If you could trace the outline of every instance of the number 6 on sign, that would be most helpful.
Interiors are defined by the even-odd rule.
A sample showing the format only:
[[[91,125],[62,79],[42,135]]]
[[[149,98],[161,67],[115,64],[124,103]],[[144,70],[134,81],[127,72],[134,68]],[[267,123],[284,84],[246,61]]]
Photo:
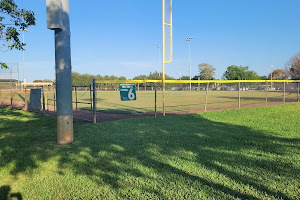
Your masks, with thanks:
[[[134,100],[135,98],[135,94],[133,93],[133,89],[130,89],[128,95],[129,100]]]
[[[132,101],[136,100],[136,95],[135,84],[131,83],[122,83],[119,85],[120,89],[120,93],[121,101]]]

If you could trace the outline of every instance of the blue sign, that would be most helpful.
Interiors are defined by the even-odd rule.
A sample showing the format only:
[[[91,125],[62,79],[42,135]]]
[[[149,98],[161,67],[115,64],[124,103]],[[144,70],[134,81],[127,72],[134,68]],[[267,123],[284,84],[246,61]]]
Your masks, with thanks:
[[[120,93],[121,101],[131,101],[136,100],[136,93],[135,84],[133,83],[121,83],[120,85],[119,83]]]

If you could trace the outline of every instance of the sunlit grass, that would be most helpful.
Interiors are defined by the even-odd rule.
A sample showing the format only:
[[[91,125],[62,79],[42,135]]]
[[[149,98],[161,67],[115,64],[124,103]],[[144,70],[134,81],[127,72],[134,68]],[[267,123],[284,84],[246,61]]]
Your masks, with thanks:
[[[300,104],[291,104],[282,106],[204,113],[200,114],[124,120],[93,125],[89,124],[74,124],[75,144],[64,146],[56,146],[56,120],[39,115],[4,108],[0,108],[0,195],[19,194],[25,199],[149,199],[298,199],[300,194],[300,129],[299,124]]]

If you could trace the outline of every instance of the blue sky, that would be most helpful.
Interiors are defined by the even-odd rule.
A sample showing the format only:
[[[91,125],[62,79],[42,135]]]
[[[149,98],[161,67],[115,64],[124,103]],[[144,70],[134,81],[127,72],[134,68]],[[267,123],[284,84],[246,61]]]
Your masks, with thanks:
[[[185,37],[195,37],[191,44],[192,70],[193,77],[198,73],[197,65],[204,62],[213,65],[216,69],[216,78],[220,78],[229,65],[239,65],[248,66],[260,75],[266,75],[271,72],[270,65],[274,65],[274,68],[283,68],[288,59],[300,51],[300,11],[300,0],[173,0],[173,12],[174,58],[172,63],[166,65],[166,73],[178,79],[179,75],[189,75],[188,44]],[[159,52],[157,46],[162,44],[162,11],[161,0],[117,0],[113,1],[109,0],[78,1],[70,0],[70,9],[72,57],[72,63],[73,71],[81,73],[124,76],[130,79],[135,76],[161,70],[159,63]],[[46,20],[46,0],[14,0],[19,6],[35,11],[37,15],[37,23],[36,27],[30,27],[29,32],[25,33],[26,51],[26,81],[32,81],[36,79],[55,79],[54,59],[54,32],[47,29]],[[20,63],[20,77],[22,77],[22,51],[11,51],[6,53],[0,52],[1,60],[8,63]]]

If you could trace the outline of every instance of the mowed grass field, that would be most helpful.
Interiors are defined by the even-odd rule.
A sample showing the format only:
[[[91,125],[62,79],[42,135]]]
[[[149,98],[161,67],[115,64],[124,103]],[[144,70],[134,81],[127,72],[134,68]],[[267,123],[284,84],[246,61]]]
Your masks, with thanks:
[[[133,101],[125,102],[120,100],[120,95],[118,91],[112,92],[106,92],[105,91],[97,93],[97,110],[106,112],[117,113],[121,113],[150,112],[154,112],[155,108],[155,91],[137,91],[137,100]],[[178,111],[185,110],[204,109],[206,92],[202,90],[200,91],[166,91],[166,111]],[[210,90],[208,93],[208,97],[207,108],[218,108],[225,107],[234,106],[238,107],[238,91],[218,91]],[[263,91],[241,91],[241,105],[245,105],[261,103],[266,103],[266,93]],[[268,92],[268,102],[283,102],[283,92]],[[156,103],[158,112],[162,112],[162,91],[157,91],[157,98]],[[286,92],[286,101],[297,102],[297,93],[292,93]]]
[[[286,105],[235,110],[212,112],[199,114],[122,120],[93,125],[74,123],[75,142],[71,145],[61,146],[56,145],[56,120],[42,115],[0,107],[0,199],[6,199],[11,196],[27,199],[300,199],[300,103]]]
[[[137,91],[137,101],[121,101],[119,91],[97,91],[97,111],[100,111],[108,113],[150,113],[155,111],[155,91]],[[176,111],[187,110],[204,109],[206,92],[202,90],[200,91],[166,91],[166,111]],[[238,107],[238,91],[222,91],[208,90],[208,101],[207,108],[215,108],[230,107],[234,106]],[[257,104],[266,102],[266,91],[241,91],[241,105]],[[268,102],[283,102],[284,95],[282,91],[268,91]],[[77,93],[77,101],[85,103],[90,103],[90,91],[81,91]],[[162,92],[160,89],[157,93],[156,103],[157,107],[157,112],[162,112]],[[297,92],[286,92],[286,102],[297,102]],[[24,101],[25,97],[24,93],[17,92],[13,94],[13,100]],[[77,103],[78,110],[79,109],[91,110],[91,106],[88,104]],[[54,99],[54,95],[53,92],[45,92],[46,105],[48,99]],[[2,98],[10,99],[10,93],[3,93]],[[75,103],[76,97],[75,92],[73,92],[73,100]],[[54,105],[54,101],[50,100],[48,102],[49,105]],[[76,104],[74,103],[72,108],[76,109]]]

